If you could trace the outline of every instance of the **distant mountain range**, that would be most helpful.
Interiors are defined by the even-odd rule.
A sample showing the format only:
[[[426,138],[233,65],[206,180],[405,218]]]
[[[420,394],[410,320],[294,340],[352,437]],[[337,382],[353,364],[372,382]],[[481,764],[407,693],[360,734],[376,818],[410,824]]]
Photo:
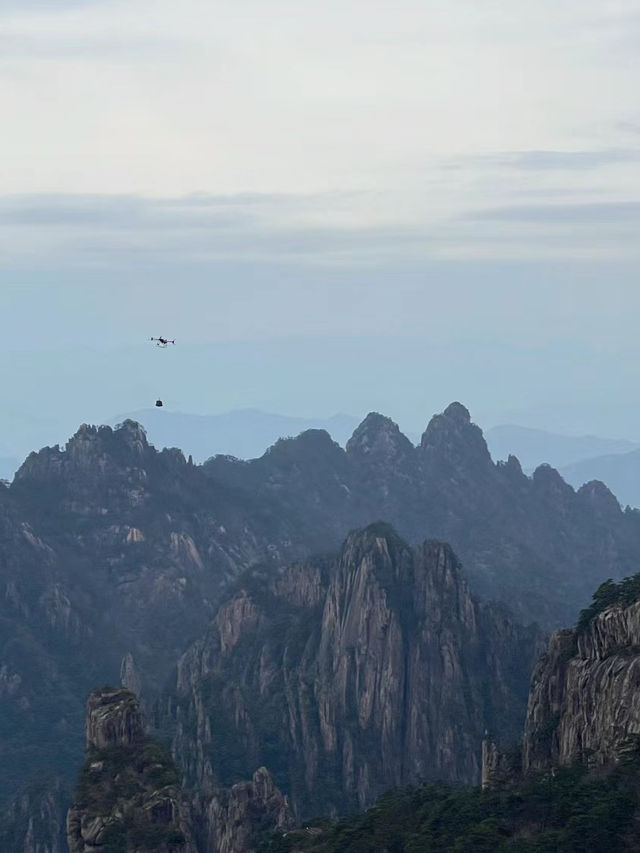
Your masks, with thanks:
[[[229,455],[244,459],[257,458],[280,438],[295,436],[309,429],[324,429],[343,447],[360,420],[348,414],[311,418],[284,415],[251,408],[204,415],[150,408],[123,414],[107,419],[106,423],[113,426],[128,419],[141,423],[145,428],[149,441],[157,447],[179,447],[196,462],[202,462],[215,455]],[[486,431],[485,436],[493,460],[507,459],[510,454],[517,457],[525,473],[532,473],[538,465],[546,463],[559,470],[570,484],[577,487],[593,479],[602,480],[614,493],[623,505],[640,506],[640,442],[587,435],[581,436],[564,435],[516,425],[498,425]],[[16,447],[0,442],[0,479],[11,480],[20,463]],[[36,450],[40,445],[36,433],[38,426],[43,431],[46,423],[23,423],[19,432]],[[407,436],[414,445],[419,443],[419,435],[406,432]],[[10,424],[1,425],[15,427],[15,417]],[[50,427],[46,433],[49,437],[53,431]]]
[[[486,430],[485,436],[489,449],[494,460],[507,459],[510,454],[517,457],[525,471],[532,471],[540,464],[548,464],[553,467],[562,469],[588,459],[627,453],[640,448],[640,443],[627,440],[606,438],[588,435],[580,436],[564,435],[516,425],[501,425]],[[582,485],[585,479],[576,485]]]
[[[322,429],[327,431],[337,443],[344,446],[360,421],[348,414],[337,414],[330,417],[306,418],[267,412],[251,408],[217,414],[201,415],[152,408],[120,415],[109,419],[108,423],[113,426],[128,419],[141,423],[145,427],[149,441],[157,447],[179,447],[197,462],[202,462],[215,455],[229,455],[242,459],[257,458],[280,438],[296,436],[307,429]],[[640,444],[628,440],[586,435],[582,436],[564,435],[516,425],[501,425],[489,429],[485,435],[493,460],[507,459],[510,454],[516,456],[525,472],[532,473],[538,465],[546,463],[560,470],[568,482],[577,488],[593,479],[602,480],[614,493],[623,505],[640,506]],[[15,460],[8,460],[5,466],[0,458],[0,476],[11,477],[16,465]],[[419,444],[419,436],[408,432],[407,437],[415,444]],[[11,474],[3,473],[3,468],[11,470]]]
[[[145,426],[149,440],[157,447],[179,447],[198,463],[216,455],[231,455],[243,459],[257,458],[263,454],[265,449],[282,437],[293,437],[308,429],[324,429],[343,447],[361,419],[342,413],[327,417],[306,417],[290,416],[251,408],[204,415],[150,408],[122,414],[109,418],[106,423],[113,426],[129,418]],[[581,436],[564,435],[516,425],[501,425],[488,429],[485,435],[493,460],[507,459],[509,455],[516,455],[525,471],[532,471],[539,465],[544,463],[560,468],[589,459],[607,455],[623,454],[640,448],[640,443],[628,440],[585,435]],[[419,443],[419,434],[406,431],[407,437],[415,444]]]
[[[613,454],[582,460],[574,464],[562,467],[560,471],[567,482],[576,487],[592,480],[600,480],[605,483],[616,496],[623,506],[640,507],[640,449],[636,449],[630,452],[621,454]]]
[[[496,426],[486,432],[487,444],[494,459],[506,459],[510,453],[516,456],[526,472],[532,472],[538,465],[546,463],[558,469],[568,483],[577,488],[593,480],[599,480],[605,483],[623,505],[640,507],[640,444],[622,439],[614,439],[591,436],[569,436],[513,425]]]

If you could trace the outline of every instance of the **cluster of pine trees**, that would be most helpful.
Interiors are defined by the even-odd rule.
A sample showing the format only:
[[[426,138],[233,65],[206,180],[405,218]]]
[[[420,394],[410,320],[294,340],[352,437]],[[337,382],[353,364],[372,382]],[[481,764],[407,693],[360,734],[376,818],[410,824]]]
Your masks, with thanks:
[[[493,791],[435,783],[388,793],[366,812],[335,822],[318,820],[294,832],[272,836],[263,846],[262,853],[291,853],[298,850],[307,853],[630,853],[638,849],[635,819],[640,803],[640,760],[638,749],[630,749],[624,762],[607,774],[592,775],[583,767],[563,768],[553,774],[530,779],[513,788]]]

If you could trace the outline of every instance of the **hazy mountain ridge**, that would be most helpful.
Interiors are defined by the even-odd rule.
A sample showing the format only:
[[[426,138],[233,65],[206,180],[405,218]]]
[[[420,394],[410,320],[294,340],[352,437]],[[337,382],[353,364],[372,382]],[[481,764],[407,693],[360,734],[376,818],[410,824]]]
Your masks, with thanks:
[[[261,497],[265,502],[278,502],[317,550],[337,545],[347,531],[380,517],[390,522],[411,543],[430,536],[450,543],[463,562],[473,588],[486,597],[505,600],[524,621],[534,618],[549,626],[570,622],[604,575],[618,577],[634,572],[640,548],[640,515],[622,512],[606,488],[586,486],[575,492],[552,467],[542,465],[528,478],[514,456],[506,462],[493,463],[481,432],[462,405],[453,403],[444,413],[433,417],[416,448],[390,419],[374,413],[367,416],[343,450],[322,431],[310,431],[294,439],[279,441],[260,459],[242,462],[224,457],[211,458],[202,468],[214,480]]]
[[[615,439],[590,435],[570,435],[551,432],[544,430],[508,424],[492,427],[486,431],[487,443],[494,459],[507,459],[509,455],[516,455],[525,470],[532,471],[541,464],[548,464],[560,469],[595,457],[623,454],[639,448],[638,442],[622,439]]]
[[[580,461],[561,469],[562,475],[568,482],[577,487],[583,483],[595,479],[602,480],[616,495],[622,504],[640,508],[640,450],[634,450],[627,453],[601,456]]]
[[[155,451],[140,426],[127,421],[118,429],[82,426],[63,449],[54,447],[29,455],[11,486],[0,486],[0,581],[6,594],[0,599],[2,720],[13,773],[5,778],[4,796],[36,775],[58,770],[67,780],[81,753],[81,725],[84,697],[94,685],[118,680],[122,658],[131,653],[141,674],[143,699],[153,700],[181,653],[201,636],[216,613],[226,589],[246,568],[263,563],[266,572],[337,548],[348,531],[385,517],[408,542],[434,538],[451,542],[461,558],[473,592],[504,600],[523,619],[536,618],[555,626],[585,603],[592,588],[606,577],[632,574],[640,556],[640,514],[621,511],[614,497],[597,483],[574,492],[553,469],[542,467],[528,479],[515,459],[494,465],[480,431],[459,403],[433,418],[416,448],[387,417],[368,415],[344,450],[320,429],[278,442],[258,460],[244,462],[220,456],[201,466],[191,464],[178,450]]]

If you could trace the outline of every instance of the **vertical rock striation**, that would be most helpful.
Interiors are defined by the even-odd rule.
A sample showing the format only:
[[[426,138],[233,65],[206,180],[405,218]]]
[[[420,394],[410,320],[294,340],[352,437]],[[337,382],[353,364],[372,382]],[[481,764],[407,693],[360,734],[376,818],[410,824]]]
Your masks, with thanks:
[[[627,606],[615,605],[597,614],[579,629],[558,631],[552,636],[547,653],[542,658],[534,671],[526,721],[523,756],[524,771],[542,770],[579,761],[600,765],[616,761],[628,745],[630,737],[640,735],[640,601]]]
[[[91,694],[87,707],[87,759],[81,775],[75,802],[67,815],[67,839],[70,853],[93,853],[100,850],[122,853],[197,853],[192,837],[188,812],[177,783],[178,777],[171,759],[160,747],[145,737],[140,710],[136,697],[126,689],[103,689]]]
[[[472,598],[455,555],[446,544],[430,541],[413,550],[386,524],[376,524],[349,536],[337,558],[319,566],[306,564],[287,568],[277,576],[248,576],[218,612],[206,637],[194,645],[179,662],[175,697],[167,698],[165,706],[175,728],[174,750],[190,781],[205,788],[234,782],[260,763],[269,766],[279,786],[289,792],[300,816],[365,806],[383,790],[429,777],[479,782],[482,734],[487,727],[509,739],[522,729],[529,673],[539,650],[539,634],[514,625],[503,610],[481,606]]]
[[[250,781],[238,783],[228,790],[221,788],[187,794],[180,786],[176,768],[167,752],[145,735],[139,703],[129,690],[105,688],[94,692],[87,702],[87,759],[81,774],[75,802],[67,814],[67,837],[69,853],[254,853],[261,833],[271,830],[286,830],[294,823],[288,800],[276,787],[267,769],[260,767]],[[25,846],[25,853],[62,853],[62,847]]]
[[[255,849],[261,834],[267,831],[283,832],[294,826],[293,814],[288,801],[275,786],[273,779],[267,769],[263,767],[254,772],[251,781],[237,783],[229,789],[221,789],[208,796],[196,796],[192,808],[198,832],[198,849],[204,853],[252,853]]]

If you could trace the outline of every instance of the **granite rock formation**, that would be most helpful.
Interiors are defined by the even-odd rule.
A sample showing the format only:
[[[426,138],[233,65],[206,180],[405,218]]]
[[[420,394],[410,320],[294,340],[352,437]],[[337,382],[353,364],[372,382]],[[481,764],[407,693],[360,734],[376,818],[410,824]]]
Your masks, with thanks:
[[[64,448],[46,448],[29,456],[10,485],[0,484],[0,716],[6,772],[0,779],[0,808],[25,784],[58,775],[69,784],[82,757],[83,699],[96,684],[124,682],[141,695],[150,709],[181,655],[204,633],[238,578],[250,569],[276,575],[282,591],[290,583],[291,607],[309,606],[327,594],[320,577],[323,562],[309,556],[337,549],[348,531],[385,517],[410,543],[432,538],[449,542],[463,563],[473,592],[508,604],[521,622],[536,618],[545,628],[567,623],[587,600],[590,590],[608,575],[617,579],[637,569],[640,553],[640,512],[623,511],[609,491],[594,483],[574,493],[551,468],[543,467],[528,479],[515,459],[493,464],[480,431],[462,405],[454,404],[431,420],[419,446],[415,448],[389,419],[371,413],[359,427],[344,450],[319,429],[277,442],[262,458],[248,462],[219,457],[196,467],[176,449],[154,450],[140,425],[128,420],[117,428],[82,426]],[[315,571],[304,588],[279,567],[306,559]],[[245,762],[233,782],[248,778],[265,761]]]
[[[593,765],[603,765],[617,761],[633,739],[640,737],[640,601],[627,606],[615,605],[599,613],[581,628],[555,632],[550,641],[547,653],[542,657],[533,674],[524,740],[523,765],[525,771],[545,770],[555,766],[583,762]]]
[[[122,688],[103,688],[92,693],[88,700],[86,724],[87,758],[81,774],[75,801],[67,814],[67,837],[69,853],[254,853],[261,834],[267,831],[284,830],[293,825],[289,802],[276,787],[267,768],[258,768],[250,781],[241,782],[228,789],[214,789],[207,794],[184,791],[179,782],[179,774],[167,751],[146,735],[139,701],[129,690]],[[62,853],[62,847],[36,847],[32,853]]]
[[[15,793],[9,800],[0,814],[0,849],[5,853],[61,853],[67,853],[66,839],[64,830],[66,809],[68,804],[69,794],[63,781],[57,777],[42,780]]]
[[[217,789],[207,795],[196,795],[192,802],[192,812],[199,853],[253,853],[265,833],[276,831],[282,832],[294,827],[294,816],[288,800],[275,786],[272,776],[265,767],[261,767],[253,775],[250,781],[238,782],[229,789]]]
[[[70,853],[93,853],[97,851],[125,853],[197,853],[191,834],[188,811],[178,784],[178,775],[169,756],[158,745],[146,739],[138,702],[134,695],[124,688],[110,689],[95,691],[90,697],[87,706],[87,760],[82,772],[75,802],[67,815],[67,839]]]
[[[519,628],[501,609],[482,606],[472,598],[455,555],[447,545],[429,540],[416,550],[408,547],[387,524],[376,524],[350,535],[337,558],[291,566],[275,574],[249,573],[218,612],[207,635],[192,646],[179,662],[175,696],[164,697],[165,713],[175,728],[174,753],[189,782],[204,791],[245,776],[252,766],[267,764],[281,788],[289,792],[299,815],[340,811],[369,804],[382,790],[428,777],[479,782],[482,734],[487,727],[500,731],[505,739],[516,736],[523,724],[529,673],[541,647],[537,630]]]

